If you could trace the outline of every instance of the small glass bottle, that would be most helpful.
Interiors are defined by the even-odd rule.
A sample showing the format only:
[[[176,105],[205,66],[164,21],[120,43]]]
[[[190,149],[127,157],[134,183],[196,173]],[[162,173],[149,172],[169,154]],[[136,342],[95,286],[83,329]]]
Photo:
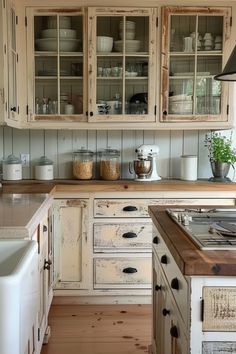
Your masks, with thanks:
[[[107,149],[100,150],[98,153],[100,158],[100,177],[104,180],[111,180],[109,181],[121,179],[120,178],[120,152],[119,150],[107,148]]]
[[[87,180],[92,179],[93,175],[93,158],[94,154],[92,151],[81,148],[81,150],[74,151],[73,154],[73,174],[75,178],[83,180]]]

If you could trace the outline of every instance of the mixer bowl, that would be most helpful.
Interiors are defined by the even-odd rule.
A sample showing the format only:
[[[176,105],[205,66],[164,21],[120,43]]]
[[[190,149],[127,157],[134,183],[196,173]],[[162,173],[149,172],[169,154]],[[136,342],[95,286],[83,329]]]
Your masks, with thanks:
[[[143,179],[147,178],[148,174],[151,172],[152,162],[151,160],[144,159],[140,160],[133,160],[134,170],[139,179]]]

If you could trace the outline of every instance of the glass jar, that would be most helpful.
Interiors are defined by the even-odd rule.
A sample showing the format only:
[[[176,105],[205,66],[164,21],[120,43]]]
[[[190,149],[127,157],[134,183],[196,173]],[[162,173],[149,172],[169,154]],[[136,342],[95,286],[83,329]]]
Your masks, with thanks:
[[[120,151],[113,149],[108,148],[103,150],[99,151],[100,163],[100,177],[104,180],[116,180],[120,179]]]
[[[75,178],[83,180],[87,180],[92,179],[93,175],[93,158],[94,154],[92,151],[81,148],[81,150],[74,151],[73,154],[73,174]]]
[[[49,159],[45,156],[43,156],[36,162],[35,169],[35,179],[40,180],[52,180],[53,178],[53,161]]]
[[[6,159],[3,160],[3,180],[21,180],[22,178],[22,161],[17,157],[13,155],[9,155]]]

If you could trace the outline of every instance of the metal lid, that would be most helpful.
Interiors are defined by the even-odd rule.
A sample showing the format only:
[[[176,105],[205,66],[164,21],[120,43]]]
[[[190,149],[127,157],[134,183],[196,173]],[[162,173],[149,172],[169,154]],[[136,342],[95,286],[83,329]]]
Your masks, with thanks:
[[[53,165],[53,161],[49,159],[45,156],[41,156],[39,160],[37,161],[36,165],[39,166],[49,165]]]
[[[13,164],[20,164],[23,162],[20,160],[21,159],[17,157],[12,154],[10,155],[5,159],[4,158],[3,163],[8,165]]]
[[[82,156],[93,156],[94,154],[94,152],[90,150],[86,149],[83,147],[80,148],[82,149],[76,150],[73,152],[73,155],[81,155],[82,153]]]

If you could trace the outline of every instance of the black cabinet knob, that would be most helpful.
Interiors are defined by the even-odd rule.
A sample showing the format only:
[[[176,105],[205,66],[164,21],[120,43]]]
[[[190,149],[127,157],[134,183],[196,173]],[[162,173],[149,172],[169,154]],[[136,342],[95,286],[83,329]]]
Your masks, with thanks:
[[[47,226],[45,225],[43,225],[43,232],[46,232],[47,230]]]
[[[132,267],[126,267],[128,268],[124,268],[123,271],[123,272],[128,274],[132,274],[137,272],[137,269]]]
[[[173,278],[171,281],[171,288],[177,290],[179,290],[179,280],[177,278]]]
[[[136,206],[127,206],[123,208],[123,211],[132,212],[133,211],[137,211],[138,210]]]
[[[91,112],[89,114],[91,118],[93,116],[93,112]]]
[[[136,238],[137,236],[137,234],[133,232],[128,232],[126,233],[125,233],[121,236],[124,238],[129,238],[127,239],[132,238]]]
[[[156,244],[160,243],[159,242],[159,240],[157,236],[156,235],[153,239],[153,243]]]
[[[166,254],[165,256],[164,254],[161,258],[161,260],[160,260],[162,264],[167,264],[168,263],[167,258]]]
[[[167,111],[165,111],[167,110],[163,111],[163,115],[167,116],[165,115],[167,115]]]
[[[52,263],[50,260],[46,261],[45,259],[44,264],[44,269],[50,270],[50,267]]]
[[[16,112],[16,107],[14,106],[15,107],[11,107],[10,110],[14,112]]]
[[[171,336],[175,338],[178,338],[179,336],[177,327],[175,325],[171,327],[170,332]]]
[[[162,286],[160,285],[156,285],[155,288],[156,291],[158,291],[162,289]]]
[[[162,312],[163,316],[166,316],[170,314],[170,310],[168,310],[164,308]]]

